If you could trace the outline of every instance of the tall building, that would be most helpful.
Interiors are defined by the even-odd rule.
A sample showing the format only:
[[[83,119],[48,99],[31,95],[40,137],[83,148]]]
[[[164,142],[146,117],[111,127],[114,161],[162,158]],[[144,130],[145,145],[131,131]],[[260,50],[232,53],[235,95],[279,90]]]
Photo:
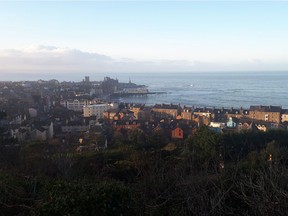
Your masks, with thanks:
[[[90,83],[90,79],[89,76],[85,76],[85,78],[84,82],[86,83]]]

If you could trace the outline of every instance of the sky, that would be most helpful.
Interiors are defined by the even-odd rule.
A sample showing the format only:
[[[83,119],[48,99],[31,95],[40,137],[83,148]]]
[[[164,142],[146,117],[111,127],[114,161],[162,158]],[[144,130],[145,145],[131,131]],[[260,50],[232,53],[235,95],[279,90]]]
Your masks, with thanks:
[[[115,72],[163,72],[248,71],[288,71],[288,1],[188,1],[121,1],[62,1],[0,1],[0,74],[2,78],[10,74],[70,73]]]

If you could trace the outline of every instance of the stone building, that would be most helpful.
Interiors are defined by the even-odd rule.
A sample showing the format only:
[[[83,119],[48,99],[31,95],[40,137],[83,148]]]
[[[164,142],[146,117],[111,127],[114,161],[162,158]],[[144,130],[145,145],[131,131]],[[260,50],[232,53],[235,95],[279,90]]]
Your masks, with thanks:
[[[281,117],[282,107],[280,106],[250,106],[249,114],[249,118],[252,119],[265,121],[270,122],[280,123],[281,121]]]
[[[166,104],[155,104],[152,109],[154,116],[154,118],[167,118],[176,119],[176,117],[180,114],[182,109],[180,105]]]

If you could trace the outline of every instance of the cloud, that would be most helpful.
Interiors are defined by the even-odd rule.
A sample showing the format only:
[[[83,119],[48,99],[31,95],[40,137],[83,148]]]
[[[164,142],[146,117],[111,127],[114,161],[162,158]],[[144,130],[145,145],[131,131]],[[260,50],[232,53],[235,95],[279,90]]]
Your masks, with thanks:
[[[38,46],[26,47],[22,49],[18,49],[0,50],[0,58],[1,70],[12,71],[53,71],[68,71],[91,70],[96,70],[112,62],[113,60],[111,57],[94,53],[85,52],[80,50],[74,49],[64,48],[52,46],[46,46],[40,45]]]
[[[77,73],[81,72],[85,73],[98,72],[171,72],[214,71],[236,71],[259,70],[288,70],[288,65],[284,61],[281,63],[277,62],[271,63],[257,58],[239,61],[240,62],[209,62],[196,60],[192,61],[186,60],[172,60],[168,59],[156,60],[140,60],[129,58],[124,58],[116,59],[112,57],[92,52],[87,52],[81,50],[52,46],[37,45],[39,46],[32,46],[19,49],[0,50],[0,73],[3,74],[8,72],[23,73],[48,73],[52,74],[59,73]]]
[[[39,45],[37,46],[32,46],[19,49],[0,50],[0,62],[1,66],[0,71],[14,71],[21,72],[19,71],[40,72],[51,72],[55,71],[59,72],[77,72],[81,71],[86,72],[141,72],[154,72],[158,71],[162,72],[189,71],[194,63],[186,60],[146,60],[148,61],[141,60],[137,60],[130,58],[125,58],[115,59],[109,56],[96,53],[81,51],[82,50],[50,46]]]

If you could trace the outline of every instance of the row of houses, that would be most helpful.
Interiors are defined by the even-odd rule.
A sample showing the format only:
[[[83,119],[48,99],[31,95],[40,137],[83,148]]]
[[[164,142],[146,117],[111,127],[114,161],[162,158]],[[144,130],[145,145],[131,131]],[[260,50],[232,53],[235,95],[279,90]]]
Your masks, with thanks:
[[[119,120],[113,120],[111,124],[114,131],[121,131],[121,129],[130,130],[140,130],[147,134],[151,134],[153,132],[157,132],[161,131],[165,136],[167,138],[171,140],[182,140],[187,138],[192,135],[196,132],[200,125],[199,123],[195,122],[188,122],[182,119],[177,119],[169,121],[155,121],[131,120],[133,119],[127,120],[121,119]],[[249,131],[267,131],[273,129],[285,129],[283,125],[276,123],[269,122],[265,121],[248,119],[238,119],[234,117],[230,117],[226,122],[212,122],[202,125],[205,125],[215,132],[220,133],[232,132]]]
[[[110,123],[114,130],[127,129],[127,130],[138,129],[148,133],[160,129],[164,131],[167,136],[172,139],[184,139],[195,132],[199,126],[204,125],[208,126],[216,132],[238,132],[243,130],[264,131],[275,129],[287,129],[288,122],[287,119],[287,110],[277,106],[251,106],[250,109],[238,109],[232,108],[228,109],[224,108],[209,108],[205,107],[201,108],[196,108],[170,104],[157,104],[151,107],[148,107],[142,104],[130,105],[129,104],[123,109],[110,109],[104,112],[104,119]]]
[[[63,123],[55,121],[54,127],[52,120],[50,123],[17,127],[11,129],[11,136],[18,139],[20,141],[28,138],[33,139],[45,140],[53,137],[54,133],[53,128],[58,125],[62,133],[67,133],[73,131],[77,132],[89,130],[99,118],[104,118],[115,130],[123,128],[126,129],[132,129],[139,128],[150,132],[158,127],[169,129],[169,136],[172,138],[184,138],[192,134],[193,130],[201,125],[205,125],[222,130],[231,130],[254,129],[265,131],[271,129],[283,127],[281,123],[288,122],[288,111],[277,106],[251,106],[250,109],[241,109],[209,108],[205,107],[199,108],[190,107],[171,104],[156,104],[150,107],[143,104],[126,104],[120,109],[116,103],[111,110],[111,104],[105,103],[95,104],[84,105],[81,109],[90,108],[94,110],[82,115],[83,120],[67,120]]]
[[[235,126],[243,123],[236,119],[244,119],[243,121],[251,120],[256,123],[258,128],[276,128],[281,123],[288,122],[288,111],[279,106],[252,106],[248,109],[238,108],[240,109],[230,108],[231,109],[223,108],[206,108],[208,107],[197,108],[177,105],[173,104],[156,104],[153,106],[146,106],[143,104],[122,104],[120,109],[117,103],[97,103],[95,104],[83,105],[82,109],[84,118],[105,119],[106,121],[115,125],[121,125],[121,127],[128,127],[132,128],[137,126],[141,122],[152,122],[155,126],[155,122],[160,122],[164,120],[166,122],[171,122],[171,120],[181,120],[191,125],[192,122],[197,125],[207,125],[215,128],[216,127],[224,128],[223,126],[230,128],[229,123]],[[82,124],[81,121],[77,124],[73,121],[68,121],[70,122],[62,126],[62,132],[68,132],[73,130],[78,131],[86,130],[91,127],[89,124]],[[91,102],[86,102],[86,104],[91,103]]]
[[[166,104],[156,104],[152,109],[152,111],[157,114],[155,116],[162,118],[169,117],[175,119],[179,118],[183,119],[192,120],[197,116],[202,116],[207,117],[212,120],[222,122],[220,121],[225,121],[231,117],[239,118],[239,119],[243,118],[247,118],[255,120],[277,123],[286,122],[288,121],[288,109],[284,109],[280,106],[252,106],[248,109],[238,108],[240,109],[230,108],[231,109],[223,108],[209,108],[205,107],[201,108],[187,107],[182,108],[180,105]]]
[[[287,124],[283,124],[279,123],[271,122],[260,120],[255,120],[248,118],[246,118],[238,119],[234,117],[230,117],[227,122],[210,122],[209,126],[213,128],[219,128],[223,129],[223,132],[227,131],[231,131],[238,132],[244,130],[263,131],[267,131],[273,129],[285,129],[287,128]]]
[[[197,128],[197,124],[187,124],[187,122],[182,120],[177,120],[168,122],[164,121],[160,122],[154,121],[132,120],[114,120],[111,124],[114,131],[120,131],[123,129],[130,131],[128,130],[140,130],[146,134],[150,134],[154,132],[159,132],[163,133],[164,136],[165,134],[165,138],[173,140],[174,139],[184,139],[191,135],[195,132]]]
[[[138,104],[134,105],[128,105],[125,110],[113,109],[109,109],[104,112],[104,118],[112,120],[121,118],[127,114],[127,112],[131,112],[135,119],[143,120],[168,119],[182,119],[192,121],[200,117],[209,119],[210,121],[221,122],[225,122],[231,117],[240,119],[244,118],[269,122],[278,123],[288,122],[288,110],[284,109],[280,106],[250,106],[250,109],[245,109],[241,108],[237,109],[233,108],[228,109],[226,108],[209,108],[205,107],[197,108],[177,105],[171,104],[156,104],[152,107],[148,107],[142,104]]]

